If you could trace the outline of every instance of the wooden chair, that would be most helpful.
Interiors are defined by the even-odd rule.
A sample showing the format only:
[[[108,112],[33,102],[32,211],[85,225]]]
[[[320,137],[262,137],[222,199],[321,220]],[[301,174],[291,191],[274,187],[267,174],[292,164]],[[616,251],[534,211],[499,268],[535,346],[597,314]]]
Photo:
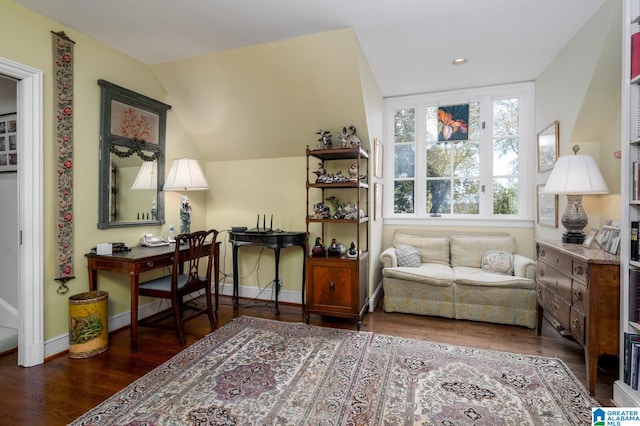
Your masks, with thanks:
[[[139,284],[138,294],[142,296],[157,297],[171,300],[172,307],[139,321],[139,325],[157,327],[167,327],[160,322],[172,316],[178,338],[182,345],[186,345],[184,323],[200,315],[207,314],[209,319],[212,332],[215,328],[215,323],[212,299],[212,266],[218,231],[213,229],[212,230],[181,234],[176,237],[175,250],[171,275],[169,275]],[[192,303],[185,303],[183,299],[185,296],[205,289],[206,306],[197,306]],[[180,250],[188,246],[188,255],[180,262]],[[199,275],[201,260],[206,264],[206,276]],[[195,311],[186,316],[183,314],[188,310]],[[217,277],[215,277],[213,285],[217,285]],[[212,241],[206,241],[209,236],[213,237]],[[210,244],[209,248],[205,248],[206,244]],[[183,242],[182,248],[180,243]]]

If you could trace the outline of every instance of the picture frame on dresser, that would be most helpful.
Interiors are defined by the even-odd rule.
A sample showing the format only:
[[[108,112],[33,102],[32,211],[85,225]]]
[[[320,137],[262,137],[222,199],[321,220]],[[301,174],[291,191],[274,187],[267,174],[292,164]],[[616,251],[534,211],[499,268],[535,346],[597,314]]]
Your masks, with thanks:
[[[585,238],[583,242],[582,246],[586,248],[591,248],[591,247],[596,236],[598,232],[598,229],[592,227],[589,233]]]

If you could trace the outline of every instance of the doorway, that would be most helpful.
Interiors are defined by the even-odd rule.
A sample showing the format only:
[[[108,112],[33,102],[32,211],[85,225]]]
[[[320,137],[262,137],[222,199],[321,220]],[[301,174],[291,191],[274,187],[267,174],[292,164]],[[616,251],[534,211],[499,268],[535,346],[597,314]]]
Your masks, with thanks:
[[[42,364],[44,360],[43,322],[43,271],[44,267],[43,246],[43,71],[0,57],[0,74],[17,80],[17,142],[19,147],[17,180],[18,190],[18,227],[19,237],[18,260],[18,285],[19,289],[18,306],[18,365],[26,367]]]

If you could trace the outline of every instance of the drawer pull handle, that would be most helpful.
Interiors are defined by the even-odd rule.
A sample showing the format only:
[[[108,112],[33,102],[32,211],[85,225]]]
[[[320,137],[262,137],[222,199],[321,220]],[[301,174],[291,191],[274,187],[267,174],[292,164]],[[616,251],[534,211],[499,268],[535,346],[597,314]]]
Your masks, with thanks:
[[[578,327],[579,323],[578,319],[573,319],[571,323],[572,328],[575,329]]]
[[[584,268],[581,266],[577,266],[575,269],[575,274],[578,275],[583,275],[584,273]]]
[[[582,293],[579,291],[574,291],[574,299],[577,300],[581,300],[582,298]]]
[[[542,277],[544,277],[544,270],[540,270],[539,272],[539,276]]]
[[[154,263],[153,261],[147,261],[147,267],[151,268],[152,266],[153,268]]]
[[[329,288],[333,290],[335,288],[335,284],[332,280],[329,284]]]
[[[541,257],[547,256],[546,255],[546,253],[544,249],[543,248],[540,252]]]

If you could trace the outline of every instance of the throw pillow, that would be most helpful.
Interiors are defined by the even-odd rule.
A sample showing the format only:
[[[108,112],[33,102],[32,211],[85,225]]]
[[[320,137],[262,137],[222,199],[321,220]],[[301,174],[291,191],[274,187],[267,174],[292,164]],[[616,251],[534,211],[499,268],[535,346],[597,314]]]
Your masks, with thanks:
[[[396,251],[398,266],[413,267],[419,267],[422,263],[419,251],[415,247],[407,245],[401,245],[396,247]]]
[[[482,258],[482,268],[484,271],[506,275],[513,275],[514,271],[514,259],[512,254],[508,252],[499,250],[490,250],[485,252]]]

